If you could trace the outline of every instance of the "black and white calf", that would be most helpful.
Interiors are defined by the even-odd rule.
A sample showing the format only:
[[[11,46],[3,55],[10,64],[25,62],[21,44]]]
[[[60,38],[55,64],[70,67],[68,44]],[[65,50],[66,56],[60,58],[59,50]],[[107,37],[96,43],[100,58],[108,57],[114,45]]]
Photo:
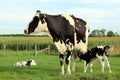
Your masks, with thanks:
[[[109,46],[98,46],[94,48],[93,47],[90,51],[89,49],[85,54],[80,54],[77,56],[81,59],[79,60],[84,60],[84,72],[88,71],[87,70],[88,65],[90,62],[90,71],[92,72],[93,61],[97,58],[98,58],[101,64],[102,68],[102,72],[104,72],[104,68],[105,64],[108,66],[110,74],[111,72],[110,65],[108,60],[107,57],[108,52],[110,48]]]
[[[52,39],[57,48],[60,53],[59,57],[60,59],[61,69],[61,73],[63,76],[64,72],[64,53],[67,52],[67,55],[65,60],[67,65],[67,73],[70,74],[71,74],[70,65],[70,61],[71,55],[73,55],[75,54],[71,54],[77,51],[78,52],[82,54],[86,52],[87,51],[88,35],[88,30],[87,23],[83,20],[72,15],[66,14],[54,15],[50,15],[43,13],[42,12],[38,10],[30,23],[29,23],[27,27],[24,31],[25,34],[34,34],[41,33],[43,32],[48,34]],[[75,60],[73,59],[76,59],[72,56],[73,62],[72,72],[73,71],[75,71]]]
[[[14,67],[18,67],[31,66],[35,66],[36,64],[36,62],[35,61],[31,59],[32,60],[24,61],[16,62],[14,65]]]

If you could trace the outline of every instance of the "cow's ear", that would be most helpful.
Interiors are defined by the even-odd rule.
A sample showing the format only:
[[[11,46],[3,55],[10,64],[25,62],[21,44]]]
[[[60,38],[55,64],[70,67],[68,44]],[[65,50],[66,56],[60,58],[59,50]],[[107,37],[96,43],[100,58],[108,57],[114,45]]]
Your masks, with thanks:
[[[46,19],[46,14],[40,14],[40,18],[44,19],[45,17]]]
[[[36,13],[41,12],[40,10],[37,10]]]
[[[44,22],[45,23],[46,14],[40,14],[40,19],[43,25]]]

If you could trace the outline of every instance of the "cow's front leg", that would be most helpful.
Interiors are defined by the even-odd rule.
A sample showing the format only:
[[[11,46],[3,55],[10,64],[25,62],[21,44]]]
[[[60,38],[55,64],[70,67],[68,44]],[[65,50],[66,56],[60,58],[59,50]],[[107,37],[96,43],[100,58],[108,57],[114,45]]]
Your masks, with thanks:
[[[62,54],[59,55],[60,60],[61,70],[60,75],[64,75],[64,55]]]
[[[67,53],[66,59],[67,69],[67,74],[71,74],[70,65],[71,61],[70,63],[71,55],[72,52],[68,50]]]

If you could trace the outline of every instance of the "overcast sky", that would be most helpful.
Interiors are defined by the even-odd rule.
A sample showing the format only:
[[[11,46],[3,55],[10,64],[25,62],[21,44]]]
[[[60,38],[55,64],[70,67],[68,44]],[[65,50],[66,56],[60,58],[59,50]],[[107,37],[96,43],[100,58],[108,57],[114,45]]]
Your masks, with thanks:
[[[56,15],[54,14],[62,14],[66,13],[75,15],[75,16],[83,19],[87,21],[90,29],[91,31],[95,29],[101,29],[103,28],[107,30],[112,30],[116,32],[120,33],[120,0],[1,0],[0,3],[0,34],[23,34],[23,31],[34,15],[36,11],[36,10],[40,10],[44,13]]]

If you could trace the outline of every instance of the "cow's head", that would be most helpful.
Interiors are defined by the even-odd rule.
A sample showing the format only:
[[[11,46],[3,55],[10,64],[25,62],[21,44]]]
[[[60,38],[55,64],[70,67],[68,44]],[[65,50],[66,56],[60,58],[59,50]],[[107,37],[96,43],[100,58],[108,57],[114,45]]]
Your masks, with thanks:
[[[48,31],[47,24],[45,20],[46,16],[47,15],[40,12],[42,11],[37,10],[35,15],[31,21],[28,25],[26,29],[24,31],[25,34],[33,34],[37,33],[46,32]]]

